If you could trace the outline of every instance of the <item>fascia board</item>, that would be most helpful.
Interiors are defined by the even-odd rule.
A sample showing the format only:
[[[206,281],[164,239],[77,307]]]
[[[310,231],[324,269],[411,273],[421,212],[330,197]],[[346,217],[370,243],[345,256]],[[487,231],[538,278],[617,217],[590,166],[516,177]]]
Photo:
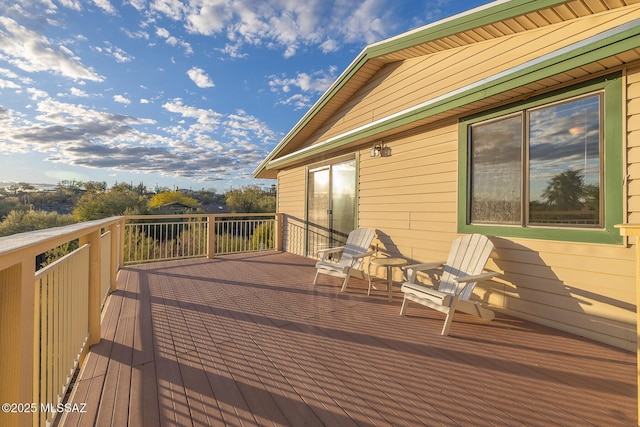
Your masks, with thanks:
[[[385,55],[420,44],[446,37],[459,33],[528,14],[536,11],[567,3],[567,0],[505,0],[501,1],[495,1],[419,28],[368,46],[367,52],[372,58]]]

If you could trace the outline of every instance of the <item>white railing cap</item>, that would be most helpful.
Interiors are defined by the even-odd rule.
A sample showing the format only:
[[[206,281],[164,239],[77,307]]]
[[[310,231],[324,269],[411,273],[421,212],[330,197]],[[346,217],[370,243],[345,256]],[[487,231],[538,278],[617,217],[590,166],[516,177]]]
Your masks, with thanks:
[[[45,243],[53,241],[60,241],[60,243],[54,243],[53,247],[87,234],[97,229],[108,226],[123,219],[122,215],[98,220],[88,221],[70,225],[21,233],[4,237],[0,237],[0,255],[19,250],[23,250],[32,246],[43,246]]]

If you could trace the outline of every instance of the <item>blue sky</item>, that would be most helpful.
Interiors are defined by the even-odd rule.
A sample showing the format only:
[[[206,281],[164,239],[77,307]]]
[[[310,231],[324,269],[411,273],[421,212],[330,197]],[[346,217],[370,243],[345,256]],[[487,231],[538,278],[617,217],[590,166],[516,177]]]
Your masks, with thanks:
[[[271,181],[253,180],[250,173],[355,58],[369,44],[489,2],[481,0],[124,0],[0,0],[0,180],[55,184],[63,180],[122,182],[174,188],[213,189],[220,192],[246,184],[271,185]]]

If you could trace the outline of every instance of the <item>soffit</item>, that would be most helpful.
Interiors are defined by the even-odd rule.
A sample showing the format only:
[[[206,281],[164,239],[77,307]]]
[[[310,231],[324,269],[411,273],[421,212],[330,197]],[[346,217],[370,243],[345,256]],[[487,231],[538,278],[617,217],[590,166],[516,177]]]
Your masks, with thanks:
[[[379,59],[385,62],[393,62],[430,54],[475,43],[507,36],[591,15],[626,6],[640,3],[640,0],[576,0],[559,4],[511,18],[469,29],[423,42],[379,56]]]

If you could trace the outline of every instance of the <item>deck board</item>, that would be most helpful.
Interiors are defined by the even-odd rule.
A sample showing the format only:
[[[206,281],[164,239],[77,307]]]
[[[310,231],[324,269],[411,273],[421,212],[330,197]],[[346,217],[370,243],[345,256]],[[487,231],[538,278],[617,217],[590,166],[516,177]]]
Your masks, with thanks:
[[[366,295],[366,282],[353,279],[346,293],[339,292],[340,279],[325,276],[313,287],[313,260],[284,253],[267,252],[127,267],[119,273],[117,290],[111,295],[102,317],[102,342],[92,347],[72,392],[72,403],[86,403],[86,414],[68,413],[60,419],[61,426],[208,426],[212,425],[345,426],[391,425],[494,426],[627,426],[636,424],[636,361],[635,354],[501,314],[492,323],[464,314],[456,314],[449,337],[439,336],[444,315],[417,305],[410,305],[407,316],[399,316],[400,296],[397,289],[391,304],[384,291]]]

